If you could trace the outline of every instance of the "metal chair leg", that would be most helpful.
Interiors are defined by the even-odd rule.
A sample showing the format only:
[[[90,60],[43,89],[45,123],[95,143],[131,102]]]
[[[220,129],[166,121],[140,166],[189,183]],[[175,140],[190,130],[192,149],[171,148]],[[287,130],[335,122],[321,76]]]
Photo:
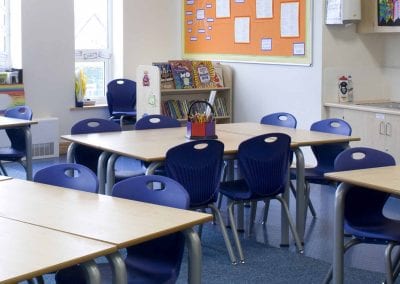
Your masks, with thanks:
[[[229,238],[227,233],[226,226],[224,222],[221,214],[218,208],[213,204],[209,204],[209,208],[214,212],[214,214],[218,220],[218,223],[220,226],[221,231],[225,242],[226,248],[227,248],[231,263],[235,265],[237,264],[236,256],[234,255],[232,246]]]
[[[243,252],[239,238],[235,222],[233,211],[233,205],[236,203],[232,200],[229,200],[228,203],[228,214],[231,228],[236,246],[237,250],[238,250],[239,258],[241,263],[244,263],[244,257]]]
[[[395,243],[391,242],[387,245],[387,246],[385,250],[385,263],[386,279],[386,283],[389,284],[393,284],[393,268],[392,261],[391,257],[393,248],[395,247]]]
[[[289,225],[291,231],[295,241],[299,253],[303,253],[304,251],[304,249],[297,232],[290,214],[288,206],[286,202],[282,197],[278,196],[274,197],[280,202],[284,209]]]
[[[249,231],[250,235],[253,230],[255,221],[255,220],[257,208],[257,201],[251,201],[251,209],[250,218]]]
[[[311,200],[309,198],[308,207],[313,217],[316,217],[317,215],[314,207]],[[294,185],[290,180],[290,187],[291,191],[293,194],[296,199],[296,191],[294,187]]]
[[[262,223],[264,225],[266,225],[267,220],[268,216],[270,201],[271,200],[267,200],[263,202],[265,203],[264,207],[264,213]]]
[[[353,238],[344,245],[344,253],[346,253],[348,249],[349,249],[353,246],[358,244],[362,242],[361,241],[355,238]],[[331,282],[333,275],[333,266],[331,265],[329,270],[326,275],[324,279],[323,284],[327,284]]]

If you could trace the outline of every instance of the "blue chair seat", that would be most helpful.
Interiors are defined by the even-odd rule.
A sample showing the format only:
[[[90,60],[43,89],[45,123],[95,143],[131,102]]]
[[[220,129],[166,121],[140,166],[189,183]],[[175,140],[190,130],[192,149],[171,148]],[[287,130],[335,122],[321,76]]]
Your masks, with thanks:
[[[3,147],[5,148],[0,148],[0,152],[1,160],[8,161],[18,161],[24,157],[25,156],[25,152],[24,151],[20,151],[16,149],[9,147]]]
[[[332,185],[333,183],[332,181],[325,178],[324,179],[324,175],[326,172],[330,172],[334,170],[332,169],[327,170],[320,167],[317,167],[313,168],[306,168],[304,172],[306,179],[307,183],[326,185]],[[296,177],[296,169],[291,169],[291,179],[295,179]]]
[[[9,128],[5,130],[8,137],[12,145],[9,147],[0,148],[0,168],[4,175],[8,175],[6,170],[1,161],[17,162],[23,166],[27,173],[26,162],[22,158],[26,156],[25,134],[23,129],[19,128]],[[7,117],[27,120],[31,120],[33,115],[32,110],[27,106],[18,106],[9,108],[5,111],[4,116]]]
[[[387,218],[383,217],[380,221],[373,224],[367,224],[362,226],[358,226],[350,225],[345,221],[344,229],[346,233],[354,236],[361,239],[365,242],[375,244],[386,244],[390,241],[398,242],[400,239],[400,221]]]
[[[221,183],[220,188],[220,193],[226,196],[230,199],[236,201],[244,201],[262,199],[268,198],[268,195],[264,195],[262,196],[251,191],[247,185],[244,179],[239,179],[241,180],[237,180],[225,182]],[[283,191],[280,187],[276,192],[273,192],[269,195],[274,196]]]
[[[114,116],[120,117],[124,115],[125,116],[135,116],[137,112],[135,111],[113,111],[112,114]]]

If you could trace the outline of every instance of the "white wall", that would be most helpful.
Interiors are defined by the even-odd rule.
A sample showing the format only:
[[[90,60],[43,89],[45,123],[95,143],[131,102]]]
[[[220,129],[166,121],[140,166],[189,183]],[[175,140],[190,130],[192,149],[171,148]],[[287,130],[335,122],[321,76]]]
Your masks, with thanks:
[[[60,134],[68,134],[71,126],[74,122],[90,116],[99,117],[106,117],[107,112],[103,109],[92,111],[71,111],[70,108],[74,106],[74,35],[73,0],[30,0],[22,2],[22,62],[26,102],[33,110],[34,114],[34,118],[53,117],[60,117]]]
[[[141,64],[151,64],[152,62],[163,61],[176,58],[180,58],[181,43],[180,34],[180,21],[181,15],[180,6],[181,0],[170,0],[166,1],[162,0],[124,0],[124,73],[127,78],[135,79],[137,66]]]
[[[375,99],[385,99],[388,95],[385,91],[385,79],[382,67],[384,60],[384,42],[381,34],[360,34],[356,32],[356,24],[351,25],[324,25],[324,53],[323,90],[324,100],[330,102],[337,102],[337,97],[338,89],[337,85],[338,79],[341,75],[352,75],[354,87],[354,101],[370,100]]]
[[[82,119],[90,117],[109,117],[107,108],[91,110],[70,110],[74,105],[74,35],[73,0],[31,0],[22,2],[22,56],[26,101],[32,108],[34,112],[34,118],[45,117],[60,117],[60,134],[68,134],[73,123]],[[179,57],[180,52],[179,27],[180,12],[178,6],[180,0],[173,0],[176,2],[153,0],[126,0],[124,4],[124,39],[122,48],[124,53],[124,77],[135,79],[136,66],[140,64],[147,64],[157,60],[162,60]]]

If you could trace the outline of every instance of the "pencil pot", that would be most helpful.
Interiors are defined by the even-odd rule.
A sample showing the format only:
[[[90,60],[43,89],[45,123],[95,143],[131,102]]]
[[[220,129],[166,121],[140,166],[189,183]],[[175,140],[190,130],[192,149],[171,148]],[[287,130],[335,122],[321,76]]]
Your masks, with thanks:
[[[187,137],[194,140],[199,139],[216,139],[217,137],[215,133],[215,125],[216,123],[214,114],[214,110],[211,104],[205,101],[195,101],[190,105],[188,113],[187,130]]]

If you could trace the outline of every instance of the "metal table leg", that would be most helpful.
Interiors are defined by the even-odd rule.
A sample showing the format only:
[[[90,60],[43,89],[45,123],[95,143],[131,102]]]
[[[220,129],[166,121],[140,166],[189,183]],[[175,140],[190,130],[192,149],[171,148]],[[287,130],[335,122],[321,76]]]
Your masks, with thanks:
[[[116,161],[119,156],[119,155],[114,153],[108,158],[106,170],[107,174],[106,175],[106,181],[105,194],[107,195],[111,195],[112,193],[112,188],[115,182],[115,165]]]
[[[305,167],[304,156],[300,148],[298,147],[293,150],[296,156],[296,192],[297,190],[296,199],[296,229],[298,233],[301,242],[304,243],[305,221],[305,210],[306,206],[305,201],[305,182],[304,171]]]
[[[192,229],[187,229],[183,231],[185,235],[187,241],[187,245],[189,254],[188,265],[188,283],[193,284],[200,284],[201,282],[202,255],[201,247],[201,243],[199,238],[196,232]]]
[[[146,169],[145,175],[150,175],[154,174],[155,170],[160,167],[163,163],[164,162],[151,162],[151,163]]]
[[[101,194],[105,194],[106,190],[105,188],[106,186],[106,177],[107,165],[107,161],[111,154],[107,152],[102,152],[98,159],[97,172],[98,179],[99,183],[99,193]]]
[[[99,270],[94,260],[91,260],[81,264],[83,267],[85,271],[86,277],[87,282],[93,284],[100,284],[101,282],[101,275]]]
[[[119,252],[115,252],[106,256],[108,260],[111,265],[113,277],[113,283],[118,283],[116,284],[123,283],[127,283],[127,273],[125,264],[120,253]]]
[[[345,197],[349,189],[349,185],[345,183],[341,183],[338,187],[335,196],[335,202],[334,225],[334,237],[333,260],[333,283],[338,284],[342,284],[344,280],[344,240],[343,236],[344,232],[344,206]]]
[[[32,155],[33,157],[32,148],[32,138],[31,131],[29,126],[28,126],[23,127],[23,128],[25,136],[26,154],[26,162],[27,180],[32,180],[33,176],[32,163]]]
[[[75,142],[72,142],[69,146],[67,150],[67,163],[74,163],[74,155],[75,149],[77,145]]]

